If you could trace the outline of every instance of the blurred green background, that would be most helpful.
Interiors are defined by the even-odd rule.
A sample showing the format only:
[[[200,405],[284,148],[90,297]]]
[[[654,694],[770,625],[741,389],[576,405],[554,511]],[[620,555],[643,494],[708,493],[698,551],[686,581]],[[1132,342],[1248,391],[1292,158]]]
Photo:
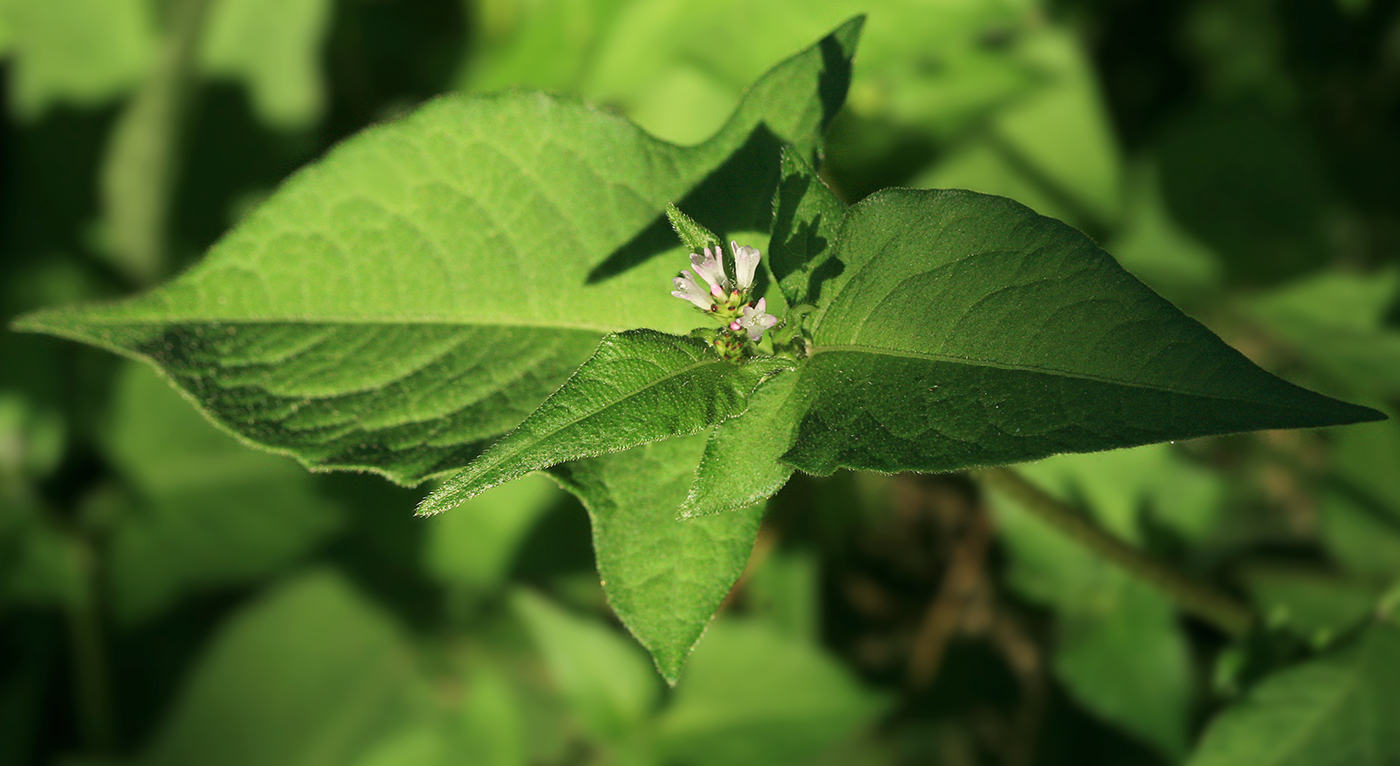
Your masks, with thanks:
[[[583,508],[542,476],[530,476],[428,521],[410,515],[421,494],[366,475],[310,475],[289,459],[248,449],[210,425],[149,369],[76,344],[0,330],[0,764],[866,764],[1165,764],[1186,762],[1210,717],[1267,674],[1345,642],[1353,628],[1400,601],[1400,433],[1395,420],[1328,431],[1263,433],[1044,460],[1023,472],[1152,555],[1251,603],[1269,629],[1244,646],[1180,615],[1167,600],[961,476],[838,476],[796,480],[772,501],[751,565],[672,691],[604,604]],[[858,12],[868,14],[847,107],[829,130],[824,176],[851,203],[884,186],[959,187],[1008,196],[1088,232],[1136,275],[1266,368],[1311,388],[1395,413],[1400,390],[1400,3],[1375,0],[424,0],[0,0],[4,101],[3,318],[44,306],[132,294],[181,270],[291,172],[346,136],[442,93],[525,87],[578,95],[679,144],[708,137],[759,73]]]

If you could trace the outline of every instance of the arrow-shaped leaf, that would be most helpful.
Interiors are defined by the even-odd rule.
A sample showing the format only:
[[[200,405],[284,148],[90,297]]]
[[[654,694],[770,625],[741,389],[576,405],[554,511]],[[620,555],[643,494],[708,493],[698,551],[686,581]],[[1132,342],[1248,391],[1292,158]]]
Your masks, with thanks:
[[[843,267],[823,288],[822,306],[813,320],[812,355],[802,366],[796,394],[807,403],[786,461],[812,473],[826,474],[840,467],[886,471],[938,471],[1022,461],[1056,453],[1092,451],[1220,433],[1342,424],[1382,418],[1381,413],[1314,394],[1268,374],[1131,276],[1083,234],[1007,199],[962,191],[885,190],[850,208],[837,236],[835,256]]]

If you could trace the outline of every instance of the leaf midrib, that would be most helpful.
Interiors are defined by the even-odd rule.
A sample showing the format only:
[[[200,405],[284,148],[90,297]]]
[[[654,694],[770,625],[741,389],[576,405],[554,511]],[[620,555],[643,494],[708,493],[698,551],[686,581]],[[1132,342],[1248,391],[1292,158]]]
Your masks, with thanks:
[[[883,348],[855,344],[819,345],[810,353],[811,358],[823,353],[859,353],[948,363],[974,367],[986,367],[1014,371],[1058,376],[1145,390],[1161,392],[1212,400],[1248,404],[1261,404],[1260,400],[1223,396],[1216,394],[1157,384],[1150,384],[1053,368],[988,360],[947,354]],[[1289,404],[1266,402],[1269,406],[1300,411],[1309,410]]]

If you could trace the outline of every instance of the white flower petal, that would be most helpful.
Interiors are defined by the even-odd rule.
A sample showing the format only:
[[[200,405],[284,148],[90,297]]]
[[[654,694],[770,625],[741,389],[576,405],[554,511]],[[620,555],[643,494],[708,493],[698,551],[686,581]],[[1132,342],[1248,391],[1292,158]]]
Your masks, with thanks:
[[[736,241],[731,241],[731,249],[734,255],[736,271],[736,288],[741,291],[747,291],[752,287],[756,271],[760,258],[760,251],[755,248],[747,246],[739,246]]]
[[[689,271],[682,271],[680,276],[673,278],[673,284],[676,289],[670,294],[674,296],[691,302],[702,310],[708,311],[713,308],[713,303],[709,294],[699,285]]]
[[[691,255],[691,263],[697,274],[706,281],[710,287],[710,293],[720,298],[729,288],[729,282],[723,267],[722,252],[718,247],[710,248],[706,247],[704,255],[696,254]]]
[[[764,332],[777,324],[778,320],[776,316],[765,313],[766,299],[760,299],[755,306],[744,306],[742,310],[743,315],[737,322],[741,328],[747,332],[751,340],[755,342],[760,341]]]

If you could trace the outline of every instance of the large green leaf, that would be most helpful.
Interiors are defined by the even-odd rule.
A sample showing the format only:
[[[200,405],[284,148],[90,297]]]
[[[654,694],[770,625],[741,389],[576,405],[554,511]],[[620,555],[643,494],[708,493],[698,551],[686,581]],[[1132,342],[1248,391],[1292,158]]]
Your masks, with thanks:
[[[749,395],[762,380],[790,366],[788,359],[756,358],[740,364],[723,359],[708,342],[694,337],[668,335],[648,330],[635,330],[606,336],[593,356],[556,392],[516,428],[427,497],[418,508],[420,516],[444,511],[486,490],[530,472],[577,459],[615,452],[670,437],[695,433],[744,411]]]
[[[462,466],[477,450],[476,444],[510,429],[557,387],[607,332],[641,327],[684,333],[693,326],[694,312],[669,295],[668,282],[683,261],[661,213],[672,200],[722,233],[751,238],[767,228],[780,139],[811,153],[822,128],[843,100],[859,18],[760,78],[719,133],[698,146],[680,147],[658,141],[623,119],[572,101],[531,93],[439,98],[398,121],[367,130],[300,172],[215,246],[201,265],[149,294],[114,304],[45,311],[20,320],[16,327],[78,339],[159,365],[214,419],[256,444],[293,454],[311,467],[374,470],[404,483]]]
[[[431,709],[429,690],[395,625],[336,576],[320,572],[288,583],[238,614],[213,642],[145,754],[136,762],[148,766],[187,764],[258,764],[288,766],[350,762],[377,739]]]
[[[1244,700],[1222,713],[1209,727],[1189,764],[1193,766],[1223,766],[1246,763],[1258,766],[1391,766],[1400,760],[1400,698],[1400,629],[1383,621],[1370,627],[1355,641],[1333,653],[1265,679]]]
[[[823,306],[812,321],[812,355],[801,367],[797,395],[807,402],[787,461],[811,473],[826,474],[840,467],[886,471],[936,471],[1025,460],[1060,452],[1091,451],[1204,435],[1268,428],[1308,427],[1378,419],[1380,413],[1308,392],[1266,373],[1130,276],[1083,234],[1005,199],[961,191],[886,190],[850,209],[835,240],[842,270],[823,287]]]
[[[585,504],[591,519],[598,570],[611,606],[629,629],[652,654],[663,677],[674,684],[690,652],[747,563],[758,532],[763,506],[750,506],[732,513],[685,520],[676,518],[707,442],[704,434],[656,442],[623,452],[566,464],[551,471]]]

